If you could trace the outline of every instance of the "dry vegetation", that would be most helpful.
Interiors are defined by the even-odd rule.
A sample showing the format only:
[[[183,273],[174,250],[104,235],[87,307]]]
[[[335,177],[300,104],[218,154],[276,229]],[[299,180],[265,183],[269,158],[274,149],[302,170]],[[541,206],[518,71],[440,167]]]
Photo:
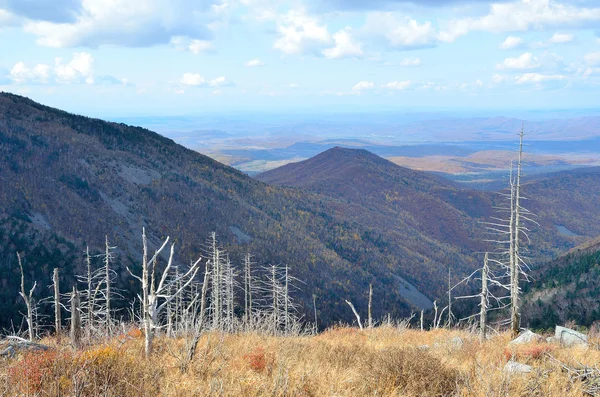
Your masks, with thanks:
[[[0,361],[0,395],[5,396],[239,396],[563,396],[583,396],[583,383],[571,380],[558,361],[574,366],[585,365],[593,366],[600,361],[600,351],[593,347],[562,348],[557,345],[531,344],[513,348],[508,347],[508,334],[495,335],[482,346],[475,336],[464,331],[440,329],[425,332],[388,326],[361,331],[354,328],[334,328],[316,336],[294,337],[277,337],[254,334],[205,334],[200,341],[198,354],[186,373],[179,371],[180,360],[184,354],[186,341],[163,338],[156,339],[156,351],[150,359],[144,360],[143,335],[137,330],[76,352],[47,338],[44,343],[54,344],[55,349],[45,352],[33,352]],[[523,363],[533,365],[535,370],[528,374],[508,374],[502,370],[508,358],[513,354]]]

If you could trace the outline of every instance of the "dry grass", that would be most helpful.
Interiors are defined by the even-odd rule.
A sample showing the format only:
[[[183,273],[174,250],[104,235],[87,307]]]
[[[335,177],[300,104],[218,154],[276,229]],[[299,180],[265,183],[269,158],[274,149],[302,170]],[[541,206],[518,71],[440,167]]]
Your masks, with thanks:
[[[198,354],[186,373],[182,374],[178,369],[186,344],[185,340],[157,338],[156,351],[150,360],[143,360],[143,339],[136,335],[124,335],[106,343],[75,352],[66,346],[59,346],[51,352],[23,354],[17,358],[0,361],[0,395],[13,396],[260,396],[559,396],[584,396],[582,384],[571,381],[558,362],[548,356],[571,365],[594,365],[600,361],[600,352],[594,348],[565,348],[540,343],[508,348],[508,335],[497,335],[481,345],[474,335],[461,331],[437,330],[424,332],[385,327],[375,329],[362,331],[352,328],[334,328],[317,336],[295,337],[276,337],[253,334],[220,335],[216,333],[203,335],[198,347]],[[502,369],[510,356],[535,367],[532,373],[520,375],[503,373]]]

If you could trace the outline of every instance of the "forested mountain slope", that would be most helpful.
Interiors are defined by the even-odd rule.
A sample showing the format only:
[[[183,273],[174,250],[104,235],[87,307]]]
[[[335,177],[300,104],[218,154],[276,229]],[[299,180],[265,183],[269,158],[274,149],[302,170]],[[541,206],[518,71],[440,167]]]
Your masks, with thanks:
[[[537,267],[532,273],[533,282],[525,287],[525,298],[523,303],[524,321],[532,327],[541,328],[550,328],[557,324],[573,321],[580,325],[589,326],[595,321],[600,320],[600,307],[598,303],[600,298],[600,237],[570,251],[566,254],[546,264]]]
[[[145,227],[154,247],[167,234],[176,242],[176,260],[183,265],[199,255],[210,232],[215,231],[234,263],[240,264],[243,253],[250,251],[260,264],[289,264],[292,274],[305,282],[298,296],[308,312],[315,293],[321,325],[340,320],[352,321],[353,315],[343,299],[352,300],[360,312],[366,312],[368,284],[374,284],[374,315],[405,315],[444,296],[449,265],[455,281],[479,264],[478,252],[486,249],[481,221],[488,219],[499,196],[467,190],[441,178],[399,167],[366,151],[335,148],[307,161],[306,172],[291,165],[259,177],[274,184],[268,185],[148,130],[69,114],[12,94],[0,94],[0,286],[0,315],[2,326],[20,318],[21,303],[17,292],[19,281],[16,252],[24,252],[27,283],[38,280],[37,298],[46,296],[53,267],[61,268],[63,291],[71,290],[74,272],[82,273],[85,245],[97,254],[103,247],[105,234],[118,249],[116,266],[124,296],[131,298],[138,283],[125,272],[124,265],[138,266],[141,250],[141,228]],[[577,190],[555,198],[540,185],[542,200],[531,200],[545,216],[538,231],[533,233],[533,255],[553,255],[592,234],[600,223],[590,209],[567,205],[585,199],[597,186],[576,182]],[[593,224],[586,233],[566,222],[572,217]],[[554,225],[573,227],[581,237],[562,236]],[[571,179],[563,175],[561,184],[568,187]],[[556,181],[549,177],[547,188],[552,189]],[[287,175],[274,177],[283,170]]]

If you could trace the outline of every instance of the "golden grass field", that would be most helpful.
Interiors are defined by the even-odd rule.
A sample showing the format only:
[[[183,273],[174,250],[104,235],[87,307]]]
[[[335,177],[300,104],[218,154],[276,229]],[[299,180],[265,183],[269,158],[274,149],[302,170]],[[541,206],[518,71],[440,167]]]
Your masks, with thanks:
[[[44,339],[44,343],[55,346],[52,351],[27,353],[11,359],[0,359],[0,396],[307,396],[585,396],[583,383],[572,380],[557,361],[573,366],[585,365],[592,366],[600,362],[600,352],[593,342],[589,348],[580,347],[564,348],[557,345],[533,343],[513,348],[508,348],[509,334],[499,334],[480,344],[476,336],[465,331],[441,329],[422,331],[384,326],[364,331],[347,327],[333,328],[315,336],[295,337],[278,337],[253,334],[205,334],[199,343],[197,355],[185,374],[180,371],[179,366],[185,350],[186,340],[158,338],[154,355],[146,361],[143,355],[143,336],[137,330],[75,352],[65,343],[59,343],[54,339]],[[534,366],[536,370],[527,374],[508,374],[502,370],[511,354],[520,362]],[[457,337],[463,341],[462,345],[456,342]]]

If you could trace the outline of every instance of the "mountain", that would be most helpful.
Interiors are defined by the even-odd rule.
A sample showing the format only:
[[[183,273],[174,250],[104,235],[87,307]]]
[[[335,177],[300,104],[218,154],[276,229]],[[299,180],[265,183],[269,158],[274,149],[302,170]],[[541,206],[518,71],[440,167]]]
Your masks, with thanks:
[[[600,297],[600,237],[599,237],[569,251],[569,252],[546,264],[538,267],[532,272],[533,282],[525,286],[525,297],[523,301],[523,319],[530,326],[536,328],[550,328],[557,324],[563,324],[569,321],[573,321],[580,325],[589,326],[595,321],[600,320],[600,309],[597,304]]]
[[[53,267],[61,268],[61,284],[66,292],[71,288],[74,273],[82,273],[83,253],[87,244],[95,252],[101,251],[107,234],[110,244],[118,247],[116,268],[125,297],[133,297],[137,284],[124,269],[125,265],[138,266],[141,252],[141,231],[144,226],[154,247],[167,234],[175,241],[178,263],[185,264],[203,252],[204,240],[215,230],[219,240],[229,251],[233,262],[240,262],[245,252],[250,251],[261,265],[285,263],[291,266],[291,274],[305,281],[299,299],[308,307],[312,307],[312,294],[317,294],[321,323],[353,318],[342,298],[359,301],[373,279],[394,282],[383,256],[376,244],[396,244],[390,241],[375,242],[360,236],[376,239],[377,234],[331,214],[329,200],[296,190],[269,186],[148,130],[75,115],[41,105],[23,97],[2,93],[0,97],[0,238],[0,308],[1,326],[7,326],[11,320],[18,321],[21,304],[18,294],[19,269],[16,265],[16,251],[23,252],[27,283],[37,282],[36,298],[44,297]],[[395,288],[385,290],[381,287],[378,312],[406,313],[410,307]],[[349,249],[373,253],[369,265],[354,262]]]
[[[167,234],[176,242],[177,262],[183,266],[203,252],[205,238],[214,230],[234,262],[240,264],[244,252],[251,252],[262,265],[284,263],[290,265],[292,274],[305,282],[298,297],[306,313],[312,308],[312,294],[316,295],[320,324],[326,325],[339,320],[352,320],[353,316],[343,299],[352,300],[359,310],[365,310],[369,283],[374,283],[374,316],[405,315],[414,307],[429,307],[432,301],[443,294],[448,263],[456,264],[456,272],[471,267],[473,262],[469,255],[477,243],[469,240],[473,235],[464,224],[475,222],[460,209],[442,204],[444,194],[464,207],[470,199],[442,179],[416,173],[406,183],[425,189],[443,189],[435,204],[441,208],[438,216],[423,206],[420,211],[428,222],[422,225],[407,218],[394,221],[402,203],[403,197],[389,197],[393,210],[376,216],[364,223],[354,212],[374,214],[374,210],[357,203],[305,190],[268,185],[146,129],[79,116],[45,106],[20,96],[2,93],[0,99],[0,283],[0,327],[19,321],[22,304],[18,295],[19,275],[15,252],[23,252],[27,286],[37,280],[36,299],[45,298],[53,267],[60,267],[63,292],[67,292],[74,283],[73,274],[83,274],[83,254],[87,244],[95,254],[102,251],[106,234],[111,245],[118,247],[115,266],[124,298],[132,298],[139,285],[125,272],[125,265],[138,269],[141,250],[141,230],[145,227],[153,248]],[[379,167],[382,159],[370,154],[367,160]],[[433,221],[435,217],[449,220],[441,227]],[[51,308],[43,305],[41,314],[50,312]],[[417,233],[419,227],[427,228],[427,233]],[[463,208],[466,212],[487,212]],[[410,205],[414,206],[416,198],[410,197]]]
[[[139,268],[142,226],[148,231],[152,249],[168,234],[176,244],[176,262],[183,266],[203,252],[205,238],[214,230],[234,263],[240,264],[243,254],[250,251],[261,265],[285,263],[291,266],[291,274],[305,282],[297,296],[305,314],[310,313],[315,293],[321,326],[337,321],[352,321],[353,315],[343,299],[351,300],[361,313],[366,313],[369,284],[373,282],[373,316],[409,314],[411,310],[430,307],[433,300],[445,297],[449,266],[453,283],[479,265],[481,251],[487,250],[481,221],[488,220],[500,196],[466,189],[444,178],[400,167],[365,150],[333,148],[313,158],[259,175],[259,181],[146,129],[74,115],[33,102],[27,98],[5,93],[0,95],[0,286],[0,327],[19,321],[22,304],[18,295],[19,275],[15,252],[23,252],[27,286],[37,280],[36,298],[46,297],[52,268],[60,267],[63,293],[71,289],[74,273],[83,273],[83,253],[87,244],[95,254],[103,250],[105,234],[118,249],[115,266],[124,297],[131,299],[139,285],[124,269],[125,265]],[[598,179],[584,173],[567,173],[534,180],[524,188],[534,191],[539,200],[531,200],[541,214],[539,227],[531,234],[533,258],[549,258],[582,242],[600,227],[600,217],[587,202],[598,191]],[[50,312],[52,307],[42,307],[42,312]],[[561,195],[552,193],[559,186]]]

